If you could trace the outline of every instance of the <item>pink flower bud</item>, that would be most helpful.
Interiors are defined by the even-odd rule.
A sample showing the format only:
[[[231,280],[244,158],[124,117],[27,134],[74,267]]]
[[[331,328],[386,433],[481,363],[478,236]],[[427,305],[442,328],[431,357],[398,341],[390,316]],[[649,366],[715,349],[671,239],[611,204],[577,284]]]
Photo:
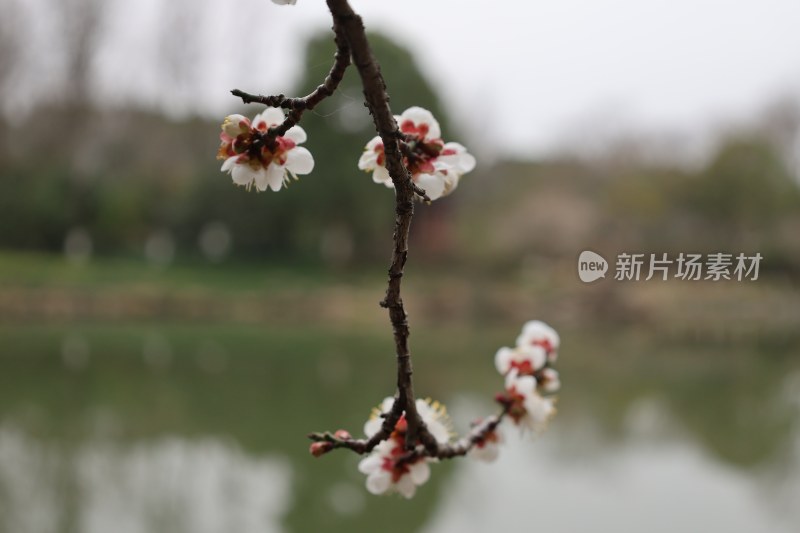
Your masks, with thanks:
[[[311,444],[309,450],[311,454],[315,457],[319,457],[332,450],[334,446],[329,442],[324,441],[320,442],[315,442]]]
[[[334,433],[334,437],[341,440],[348,440],[352,439],[352,438],[351,434],[347,431],[343,429],[339,429]]]

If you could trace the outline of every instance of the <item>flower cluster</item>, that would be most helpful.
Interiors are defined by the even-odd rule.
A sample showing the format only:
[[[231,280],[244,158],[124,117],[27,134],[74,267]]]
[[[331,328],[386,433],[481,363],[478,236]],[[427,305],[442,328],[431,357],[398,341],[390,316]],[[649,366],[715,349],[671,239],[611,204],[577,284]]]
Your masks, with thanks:
[[[525,430],[541,432],[555,413],[554,399],[544,396],[557,392],[560,386],[558,373],[552,366],[556,361],[560,338],[554,329],[540,321],[529,321],[524,325],[514,348],[503,347],[498,350],[495,356],[495,365],[500,374],[505,377],[504,391],[496,396],[496,400],[503,406],[505,416],[509,418],[513,424]],[[469,453],[474,458],[485,461],[495,461],[499,452],[499,445],[503,443],[504,438],[498,427],[494,426],[491,430],[480,433]],[[480,419],[474,425],[481,426]]]
[[[500,427],[506,419],[524,430],[541,432],[555,413],[554,399],[546,395],[556,392],[560,386],[558,374],[552,366],[556,360],[560,339],[554,329],[539,321],[531,321],[525,324],[514,348],[501,348],[496,354],[495,363],[498,370],[505,378],[505,390],[495,398],[503,407],[502,414],[486,420],[479,420],[474,423],[473,434],[454,446],[464,446],[463,442],[469,442],[466,453],[475,459],[490,462],[499,456],[499,447],[506,440]],[[414,495],[417,487],[425,483],[430,477],[430,463],[438,460],[406,449],[407,422],[404,413],[398,420],[388,439],[380,443],[359,464],[359,470],[367,475],[366,486],[372,494],[398,493],[409,499]],[[445,408],[437,402],[417,400],[416,408],[428,431],[442,447],[448,445],[452,436]],[[394,398],[388,397],[375,410],[363,429],[369,439],[380,431],[385,418],[393,408]],[[311,452],[315,457],[334,449],[331,441],[312,443]],[[341,430],[334,437],[349,440],[351,435]]]
[[[541,431],[555,412],[554,401],[549,395],[560,388],[559,376],[554,367],[560,338],[554,330],[542,322],[533,321],[526,323],[514,348],[503,347],[495,354],[495,365],[505,380],[505,389],[495,398],[503,410],[483,420],[476,421],[470,434],[454,442],[445,408],[437,402],[413,399],[409,354],[403,350],[409,331],[397,322],[395,311],[405,317],[399,286],[405,260],[405,246],[413,210],[405,208],[406,194],[397,196],[397,219],[388,293],[382,306],[390,309],[398,352],[398,398],[386,397],[364,426],[365,439],[355,439],[345,430],[311,434],[310,454],[319,457],[335,449],[344,448],[366,455],[357,466],[366,477],[366,488],[373,494],[397,493],[409,499],[430,478],[430,463],[443,459],[467,455],[486,461],[494,461],[504,440],[500,425],[512,423],[523,429]],[[334,63],[323,84],[306,97],[286,99],[281,95],[264,97],[233,90],[245,103],[259,102],[291,109],[288,119],[280,108],[269,107],[251,120],[240,114],[230,115],[223,121],[218,159],[224,159],[221,170],[230,173],[234,183],[250,189],[279,191],[291,178],[310,173],[315,166],[310,151],[298,145],[306,141],[306,132],[296,125],[304,111],[311,110],[323,99],[333,94],[351,60],[363,78],[372,77],[378,67],[370,53],[362,24],[346,24],[355,17],[347,2],[327,2],[333,17],[337,48]],[[421,199],[434,200],[450,194],[458,187],[461,177],[475,168],[476,160],[460,143],[442,141],[439,124],[429,111],[420,107],[411,107],[395,118],[399,131],[391,131],[400,151],[390,155],[400,157],[414,184],[413,190]],[[368,142],[358,162],[359,169],[372,173],[373,182],[393,188],[394,184],[386,165],[386,152],[381,136],[376,136]],[[392,118],[382,78],[378,72],[376,84],[364,83],[365,103],[379,124],[390,124]],[[274,4],[295,5],[297,0],[272,0]]]
[[[557,359],[557,352],[560,342],[558,334],[548,325],[540,321],[531,321],[525,324],[514,348],[503,347],[498,350],[495,357],[495,365],[500,374],[505,376],[505,391],[497,396],[497,401],[503,405],[508,415],[515,424],[525,429],[536,431],[542,431],[555,413],[554,400],[543,395],[557,392],[560,387],[559,374],[552,366]]]
[[[433,459],[408,453],[405,447],[407,424],[404,412],[398,420],[393,431],[388,439],[378,444],[369,455],[359,463],[359,470],[367,476],[366,487],[372,494],[380,494],[396,492],[407,498],[413,497],[417,487],[423,484],[429,479],[430,473],[429,463]],[[417,411],[429,431],[439,443],[447,443],[451,437],[449,422],[445,409],[441,404],[427,400],[416,400]],[[375,408],[369,421],[365,424],[364,432],[370,438],[380,430],[384,418],[392,408],[395,398],[389,397],[384,400],[379,408]]]
[[[234,114],[225,118],[220,136],[221,142],[217,158],[225,160],[220,170],[230,173],[235,184],[245,186],[248,190],[254,185],[258,191],[265,191],[268,187],[274,191],[280,190],[283,185],[288,183],[288,177],[307,174],[313,170],[314,160],[307,148],[297,146],[306,141],[306,133],[301,127],[295,126],[286,131],[285,135],[272,137],[268,134],[269,129],[281,125],[285,118],[283,112],[276,108],[267,108],[251,121],[242,115]]]
[[[504,443],[505,439],[504,435],[498,427],[492,430],[484,432],[469,452],[470,456],[475,459],[486,462],[492,462],[496,460],[499,454],[500,449],[500,445]],[[479,425],[483,420],[477,420],[474,425]]]
[[[440,125],[429,111],[420,107],[411,107],[395,118],[405,139],[404,162],[417,186],[425,190],[428,197],[433,200],[449,194],[457,187],[461,176],[475,168],[476,160],[461,144],[453,142],[445,143],[441,138]],[[376,136],[368,142],[358,164],[359,169],[371,172],[375,183],[383,184],[391,189],[394,185],[385,165],[384,145],[380,137]]]

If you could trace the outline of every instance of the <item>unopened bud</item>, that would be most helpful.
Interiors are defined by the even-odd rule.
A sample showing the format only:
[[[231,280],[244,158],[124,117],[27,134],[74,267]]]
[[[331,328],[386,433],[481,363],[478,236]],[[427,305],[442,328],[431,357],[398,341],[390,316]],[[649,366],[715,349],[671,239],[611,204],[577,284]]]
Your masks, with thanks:
[[[334,437],[341,440],[348,440],[353,439],[351,435],[348,431],[343,429],[339,429],[334,433]]]
[[[224,133],[232,138],[236,138],[239,135],[248,131],[250,127],[250,121],[245,116],[238,114],[227,115],[222,124],[222,129]]]
[[[323,455],[333,449],[332,443],[325,441],[321,442],[315,442],[311,444],[309,450],[311,454],[315,457],[319,457]]]

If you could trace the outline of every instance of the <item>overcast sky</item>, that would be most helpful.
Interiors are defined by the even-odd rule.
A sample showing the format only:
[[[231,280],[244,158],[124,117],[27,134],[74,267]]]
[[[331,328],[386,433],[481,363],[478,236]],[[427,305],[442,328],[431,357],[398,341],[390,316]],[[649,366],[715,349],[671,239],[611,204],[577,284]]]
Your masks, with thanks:
[[[769,101],[786,94],[800,94],[800,0],[550,0],[502,1],[452,0],[405,0],[401,2],[352,0],[368,24],[387,32],[414,49],[425,71],[451,98],[449,104],[463,123],[513,147],[518,152],[540,151],[595,128],[609,132],[626,128],[654,130],[695,130],[750,116]],[[289,25],[325,19],[319,2],[300,0],[294,9],[283,8]],[[519,102],[512,109],[503,102]]]
[[[370,29],[383,31],[413,50],[425,74],[439,89],[456,123],[466,128],[470,141],[521,155],[535,156],[569,141],[590,142],[593,137],[626,131],[668,131],[689,137],[725,122],[748,119],[774,99],[800,94],[800,0],[524,0],[490,2],[474,0],[350,0]],[[99,95],[105,100],[132,99],[161,105],[179,114],[198,111],[223,115],[237,104],[228,92],[233,86],[254,92],[289,92],[298,76],[297,63],[306,37],[331,26],[323,0],[298,0],[297,6],[279,6],[265,0],[105,0],[109,11],[96,61]],[[162,42],[152,36],[172,20],[163,15],[170,10],[186,15],[184,22],[198,38],[192,53],[204,73],[202,82],[178,91],[154,65],[162,55]],[[37,17],[35,30],[47,37],[48,25],[45,17]],[[46,73],[32,75],[40,90],[47,89]],[[46,0],[25,0],[24,6],[45,5]],[[20,97],[29,100],[30,87]]]

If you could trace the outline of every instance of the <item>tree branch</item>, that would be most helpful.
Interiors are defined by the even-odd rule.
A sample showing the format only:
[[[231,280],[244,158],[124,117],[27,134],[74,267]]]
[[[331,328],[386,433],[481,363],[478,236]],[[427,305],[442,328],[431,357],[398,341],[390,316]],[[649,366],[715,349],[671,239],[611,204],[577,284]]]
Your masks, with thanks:
[[[454,443],[444,446],[440,446],[439,453],[435,456],[440,459],[446,459],[465,455],[477,444],[484,441],[489,433],[495,431],[507,412],[505,409],[501,413],[489,417],[473,427],[469,434]]]
[[[419,439],[427,449],[433,451],[438,447],[437,442],[427,430],[416,409],[412,378],[413,370],[408,346],[409,326],[401,295],[401,282],[408,253],[408,238],[414,210],[413,198],[417,193],[408,170],[404,165],[399,143],[402,137],[390,108],[385,83],[367,40],[362,20],[352,9],[346,0],[326,0],[334,21],[334,27],[339,27],[351,51],[353,61],[361,78],[367,107],[372,116],[377,131],[383,142],[386,167],[394,185],[396,196],[392,258],[388,272],[388,285],[385,297],[380,305],[388,309],[395,339],[397,362],[397,395],[393,412],[399,410],[405,411],[408,424],[406,447],[411,450]]]
[[[283,136],[289,129],[297,124],[306,110],[311,110],[322,101],[334,93],[342,79],[347,68],[350,64],[350,50],[347,41],[343,36],[338,25],[334,24],[333,28],[337,50],[334,57],[334,62],[324,81],[313,91],[305,97],[293,98],[287,98],[283,94],[271,96],[253,95],[237,89],[230,91],[235,96],[240,97],[245,104],[254,103],[260,103],[272,107],[278,107],[290,110],[282,125],[271,128],[266,135],[273,139],[279,136]]]
[[[473,427],[469,434],[455,442],[447,444],[440,444],[434,449],[426,445],[412,447],[402,456],[398,459],[398,463],[413,463],[417,458],[426,457],[440,459],[448,459],[460,456],[465,456],[474,447],[485,440],[489,434],[495,431],[507,413],[507,406],[502,411],[481,421]],[[308,438],[315,442],[321,442],[329,444],[320,454],[339,448],[349,449],[359,454],[369,453],[377,444],[389,437],[391,430],[386,426],[391,416],[387,416],[380,432],[369,439],[353,439],[349,435],[342,437],[329,432],[308,434]],[[394,421],[390,427],[394,428]]]

